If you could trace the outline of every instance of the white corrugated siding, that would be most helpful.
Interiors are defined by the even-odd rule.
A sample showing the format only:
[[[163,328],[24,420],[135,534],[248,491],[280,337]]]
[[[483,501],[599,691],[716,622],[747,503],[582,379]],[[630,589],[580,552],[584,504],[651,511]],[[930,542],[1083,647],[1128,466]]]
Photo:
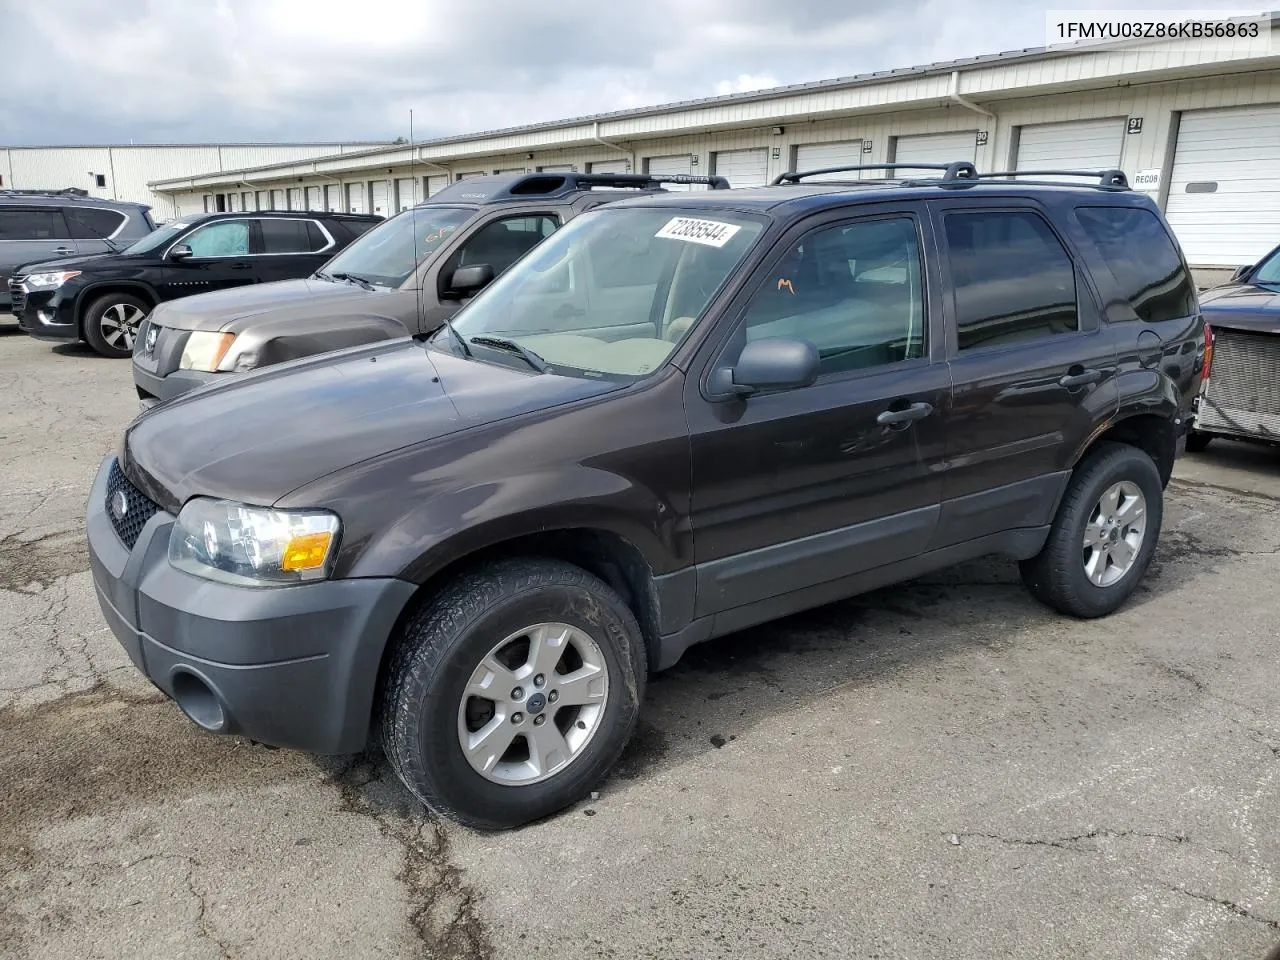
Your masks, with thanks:
[[[318,185],[308,185],[305,189],[305,200],[304,209],[311,211],[320,211],[324,209],[322,197],[322,187]]]
[[[1197,264],[1235,266],[1253,263],[1280,242],[1280,104],[1264,107],[1186,112],[1181,116],[1165,212],[1189,260]]]
[[[798,145],[795,149],[795,160],[794,169],[799,172],[839,166],[855,166],[863,164],[863,140],[838,141]],[[860,172],[854,172],[823,174],[805,178],[810,181],[858,179]]]
[[[895,143],[894,162],[949,163],[959,161],[974,162],[976,157],[976,130],[897,136]]]
[[[1019,133],[1016,170],[1057,169],[1091,171],[1120,167],[1126,124],[1124,117],[1095,120],[1022,126]],[[1052,177],[1051,179],[1073,179]]]
[[[752,187],[765,185],[768,181],[768,150],[763,148],[741,150],[721,151],[714,154],[714,174],[726,178],[732,187]]]
[[[427,196],[431,196],[448,186],[449,180],[448,175],[442,174],[438,175],[430,175],[426,177]]]
[[[629,172],[629,161],[623,160],[604,160],[591,162],[587,165],[589,173],[608,173],[621,174]]]

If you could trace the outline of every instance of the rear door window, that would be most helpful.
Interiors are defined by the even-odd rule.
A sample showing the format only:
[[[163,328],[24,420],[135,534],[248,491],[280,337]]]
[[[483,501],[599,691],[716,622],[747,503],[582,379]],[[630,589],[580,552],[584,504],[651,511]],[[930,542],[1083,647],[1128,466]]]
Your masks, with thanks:
[[[0,241],[56,240],[68,238],[68,232],[60,210],[56,208],[30,208],[26,209],[0,209]]]
[[[1189,275],[1169,235],[1153,212],[1139,208],[1087,206],[1076,208],[1077,219],[1084,233],[1115,279],[1120,293],[1128,302],[1137,318],[1147,322],[1158,322],[1190,316],[1196,312],[1195,292]]]
[[[125,217],[121,212],[98,208],[66,208],[64,212],[72,239],[99,240],[109,238],[118,231],[125,221]]]
[[[262,232],[263,252],[267,254],[305,254],[314,252],[324,247],[328,243],[321,232],[309,220],[265,219],[258,221]],[[315,237],[312,236],[309,226],[315,229]]]
[[[972,213],[948,213],[945,218],[945,238],[953,286],[959,351],[987,348],[1077,331],[1079,326],[1074,265],[1067,251],[1044,219],[1032,211],[985,211]]]

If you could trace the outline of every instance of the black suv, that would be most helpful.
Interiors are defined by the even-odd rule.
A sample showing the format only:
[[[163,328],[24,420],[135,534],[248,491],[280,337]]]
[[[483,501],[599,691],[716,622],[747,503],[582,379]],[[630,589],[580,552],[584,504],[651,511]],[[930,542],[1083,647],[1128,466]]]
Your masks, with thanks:
[[[507,827],[544,816],[584,796],[618,758],[634,728],[648,673],[672,665],[691,644],[985,554],[1014,556],[1033,595],[1065,614],[1091,618],[1113,612],[1139,584],[1160,535],[1163,496],[1202,374],[1206,340],[1187,266],[1156,205],[1112,170],[1087,187],[984,176],[960,162],[927,179],[808,183],[796,172],[772,187],[628,199],[579,216],[528,254],[432,337],[369,345],[267,368],[153,408],[134,422],[93,483],[87,521],[92,570],[104,615],[134,662],[203,729],[323,753],[358,752],[374,733],[399,776],[426,805],[477,827]]]
[[[85,341],[97,352],[108,357],[130,357],[140,322],[157,304],[198,293],[309,275],[383,218],[378,216],[314,212],[243,212],[200,215],[169,223],[116,253],[27,264],[17,270],[8,284],[20,327],[39,340]]]
[[[57,191],[25,190],[0,190],[0,315],[18,312],[12,302],[10,277],[24,263],[116,251],[127,246],[156,229],[147,205],[94,198],[75,187]],[[37,279],[37,284],[56,281],[55,272]]]
[[[720,177],[537,173],[468,178],[441,190],[428,201],[398,215],[361,238],[311,277],[245,290],[205,295],[157,309],[145,324],[135,347],[132,373],[143,409],[199,386],[271,364],[359,344],[433,332],[464,303],[538,243],[583,211],[639,192],[664,192],[663,183],[728,188],[728,182]]]

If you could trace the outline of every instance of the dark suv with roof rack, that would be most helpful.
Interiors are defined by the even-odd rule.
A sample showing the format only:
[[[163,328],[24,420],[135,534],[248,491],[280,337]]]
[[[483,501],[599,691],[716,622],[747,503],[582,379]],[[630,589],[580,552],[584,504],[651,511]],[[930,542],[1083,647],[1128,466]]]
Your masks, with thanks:
[[[170,222],[125,248],[106,254],[27,264],[15,272],[9,284],[21,328],[37,339],[55,341],[85,341],[97,352],[108,357],[130,357],[139,325],[153,307],[206,291],[238,289],[310,274],[384,218],[378,216],[306,211],[260,211],[206,214]]]
[[[468,178],[443,189],[429,200],[391,218],[307,278],[250,289],[203,295],[157,309],[141,330],[134,353],[134,380],[143,408],[237,373],[353,345],[434,332],[447,318],[530,249],[581,212],[640,192],[663,192],[663,183],[697,184],[726,189],[729,183],[720,177],[537,173]]]
[[[480,828],[506,827],[543,817],[585,796],[615,763],[633,731],[649,674],[674,664],[691,644],[986,554],[1016,557],[1028,589],[1051,608],[1081,618],[1114,612],[1140,583],[1161,531],[1163,497],[1205,367],[1205,334],[1188,268],[1157,206],[1112,170],[1088,186],[993,178],[959,162],[928,179],[809,183],[798,173],[768,188],[645,196],[586,212],[540,244],[431,337],[366,345],[247,374],[144,412],[102,465],[89,498],[87,526],[93,575],[105,617],[135,663],[202,729],[322,753],[359,752],[374,735],[402,780],[425,805]]]
[[[68,188],[63,190],[0,190],[0,314],[21,313],[23,294],[11,288],[11,277],[17,268],[27,263],[106,253],[122,249],[156,229],[146,205],[90,197],[84,189]],[[55,282],[55,271],[36,279],[37,285]],[[15,292],[19,302],[13,303]]]

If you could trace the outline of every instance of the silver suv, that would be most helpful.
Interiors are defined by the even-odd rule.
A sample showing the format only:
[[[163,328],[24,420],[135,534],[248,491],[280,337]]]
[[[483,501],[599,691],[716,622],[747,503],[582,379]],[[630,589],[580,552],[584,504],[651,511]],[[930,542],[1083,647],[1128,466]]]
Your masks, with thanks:
[[[59,191],[0,190],[0,315],[10,315],[12,307],[8,281],[15,269],[27,263],[110,252],[126,247],[156,229],[146,205],[95,198],[80,190],[73,188]]]

